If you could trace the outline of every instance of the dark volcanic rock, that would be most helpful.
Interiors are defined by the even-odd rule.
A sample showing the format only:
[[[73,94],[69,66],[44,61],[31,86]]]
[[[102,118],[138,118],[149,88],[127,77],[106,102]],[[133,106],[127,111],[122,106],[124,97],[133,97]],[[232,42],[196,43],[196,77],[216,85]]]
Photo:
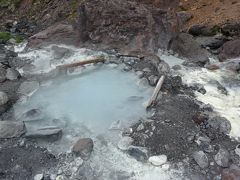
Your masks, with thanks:
[[[222,117],[214,117],[210,119],[209,118],[208,123],[210,127],[211,128],[217,132],[215,133],[225,134],[229,134],[231,130],[231,124],[226,118]]]
[[[209,47],[211,49],[217,49],[221,47],[227,40],[224,36],[219,36],[215,35],[217,36],[205,36],[197,37],[196,40],[200,45],[201,47],[205,48]]]
[[[200,45],[195,41],[191,35],[183,33],[181,33],[173,40],[170,46],[170,47],[173,51],[177,53],[182,57],[187,59],[191,62],[195,63],[199,65],[203,65],[207,63],[209,61],[210,53],[208,53],[208,51],[200,47]]]
[[[224,44],[220,50],[219,59],[221,61],[228,60],[226,59],[231,59],[235,58],[240,57],[240,39],[236,39],[236,40],[229,41]]]

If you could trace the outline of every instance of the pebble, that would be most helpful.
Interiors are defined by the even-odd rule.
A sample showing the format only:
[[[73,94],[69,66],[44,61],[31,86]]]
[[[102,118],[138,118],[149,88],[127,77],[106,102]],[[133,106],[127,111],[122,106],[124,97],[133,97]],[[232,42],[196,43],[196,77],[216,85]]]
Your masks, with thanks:
[[[148,150],[145,148],[144,147],[130,146],[127,151],[128,154],[133,157],[138,161],[144,162],[148,160]]]
[[[149,162],[156,166],[160,166],[166,163],[167,161],[167,156],[165,155],[161,155],[157,156],[152,156],[149,158]]]
[[[235,152],[240,158],[240,144],[236,146]]]
[[[0,91],[0,106],[6,104],[8,101],[9,100],[7,94],[4,92]]]
[[[44,176],[43,174],[38,174],[34,176],[34,180],[43,180]]]
[[[199,166],[200,167],[203,169],[208,167],[209,165],[209,163],[207,155],[202,151],[197,151],[193,153],[193,157],[196,162]]]
[[[228,151],[226,149],[220,148],[218,153],[214,156],[214,159],[217,164],[222,167],[229,167],[229,163],[230,155]]]

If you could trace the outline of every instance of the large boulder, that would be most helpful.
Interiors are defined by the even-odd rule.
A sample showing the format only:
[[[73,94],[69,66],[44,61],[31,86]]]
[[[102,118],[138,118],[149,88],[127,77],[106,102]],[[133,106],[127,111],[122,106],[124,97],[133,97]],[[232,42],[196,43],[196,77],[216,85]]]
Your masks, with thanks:
[[[101,49],[110,47],[118,49],[123,53],[130,54],[130,52],[143,51],[157,51],[159,47],[166,49],[171,39],[175,36],[178,31],[178,20],[175,9],[177,8],[178,0],[173,0],[169,1],[165,0],[152,1],[142,0],[137,0],[133,1],[127,0],[114,0],[110,1],[106,0],[87,0],[83,3],[78,5],[77,17],[73,25],[65,24],[55,24],[49,27],[45,30],[31,37],[30,40],[29,45],[34,47],[53,42],[58,42],[78,45],[86,47],[97,48]]]
[[[219,60],[222,61],[229,59],[233,59],[239,57],[240,57],[240,39],[236,39],[236,40],[229,41],[227,42],[221,47],[219,56]]]
[[[187,59],[192,62],[197,64],[202,65],[206,64],[209,60],[208,57],[210,57],[210,53],[206,50],[200,47],[200,45],[194,40],[193,36],[190,35],[185,33],[180,33],[172,42],[170,46],[170,50],[171,48],[174,52],[179,54],[179,56],[180,56]]]
[[[0,121],[0,139],[3,138],[14,138],[19,137],[24,134],[26,130],[25,127],[24,123],[19,121],[20,122],[10,121]]]

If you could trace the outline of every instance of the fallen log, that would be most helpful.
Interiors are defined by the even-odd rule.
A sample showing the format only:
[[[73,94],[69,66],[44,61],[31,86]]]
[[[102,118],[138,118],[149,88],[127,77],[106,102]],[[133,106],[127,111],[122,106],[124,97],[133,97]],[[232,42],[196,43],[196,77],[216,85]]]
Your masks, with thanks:
[[[149,100],[147,104],[146,109],[147,109],[155,103],[157,99],[158,95],[160,91],[165,78],[165,75],[162,75],[157,84],[155,89],[154,90],[153,94]]]
[[[105,58],[103,57],[100,57],[96,58],[84,61],[76,62],[69,64],[60,65],[56,67],[58,69],[63,70],[61,69],[66,69],[75,67],[82,66],[88,64],[103,62],[105,62]]]

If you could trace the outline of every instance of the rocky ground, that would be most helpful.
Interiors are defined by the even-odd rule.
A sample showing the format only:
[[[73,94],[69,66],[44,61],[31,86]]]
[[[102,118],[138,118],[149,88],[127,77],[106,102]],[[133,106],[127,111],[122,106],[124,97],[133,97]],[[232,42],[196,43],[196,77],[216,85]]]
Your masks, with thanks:
[[[231,129],[231,125],[228,120],[216,114],[211,107],[196,100],[193,92],[197,91],[204,94],[206,90],[198,85],[189,87],[183,84],[180,76],[172,76],[172,72],[177,71],[180,66],[170,67],[156,55],[157,48],[163,48],[186,60],[184,66],[204,67],[213,70],[225,67],[235,72],[237,77],[240,70],[240,60],[226,61],[230,58],[236,58],[240,56],[239,21],[238,1],[183,1],[176,7],[177,1],[121,1],[85,1],[85,4],[79,1],[57,1],[45,1],[41,4],[36,0],[31,8],[29,4],[34,2],[25,0],[15,4],[0,5],[2,16],[0,29],[11,34],[8,39],[0,38],[0,121],[0,154],[1,158],[0,167],[0,179],[44,179],[63,179],[69,177],[69,169],[75,169],[79,179],[87,179],[86,168],[93,173],[86,165],[94,146],[92,139],[80,139],[69,154],[62,154],[57,157],[38,145],[34,138],[46,139],[53,138],[53,142],[61,137],[62,129],[43,129],[38,132],[29,135],[23,122],[16,121],[12,111],[12,105],[19,99],[20,95],[34,91],[39,85],[38,78],[21,76],[17,69],[31,63],[27,60],[20,59],[17,54],[10,49],[6,49],[5,45],[15,45],[19,35],[29,40],[28,47],[34,48],[53,43],[63,43],[99,49],[112,55],[115,63],[125,64],[125,71],[133,70],[138,72],[141,82],[154,87],[161,75],[166,75],[161,94],[156,103],[149,110],[155,112],[147,119],[142,119],[127,130],[123,132],[123,146],[120,141],[119,148],[138,160],[144,163],[148,161],[157,166],[164,164],[168,160],[177,167],[180,161],[185,166],[185,175],[191,179],[240,179],[240,150],[238,141],[231,139],[228,135]],[[26,113],[26,118],[33,119],[40,116],[37,109]],[[219,58],[220,62],[210,62],[209,57]],[[35,13],[37,8],[46,10],[40,13]],[[27,80],[31,80],[30,84],[23,83]],[[15,16],[12,12],[17,12],[19,16]],[[219,87],[225,92],[224,87]],[[63,168],[63,172],[57,172]]]

